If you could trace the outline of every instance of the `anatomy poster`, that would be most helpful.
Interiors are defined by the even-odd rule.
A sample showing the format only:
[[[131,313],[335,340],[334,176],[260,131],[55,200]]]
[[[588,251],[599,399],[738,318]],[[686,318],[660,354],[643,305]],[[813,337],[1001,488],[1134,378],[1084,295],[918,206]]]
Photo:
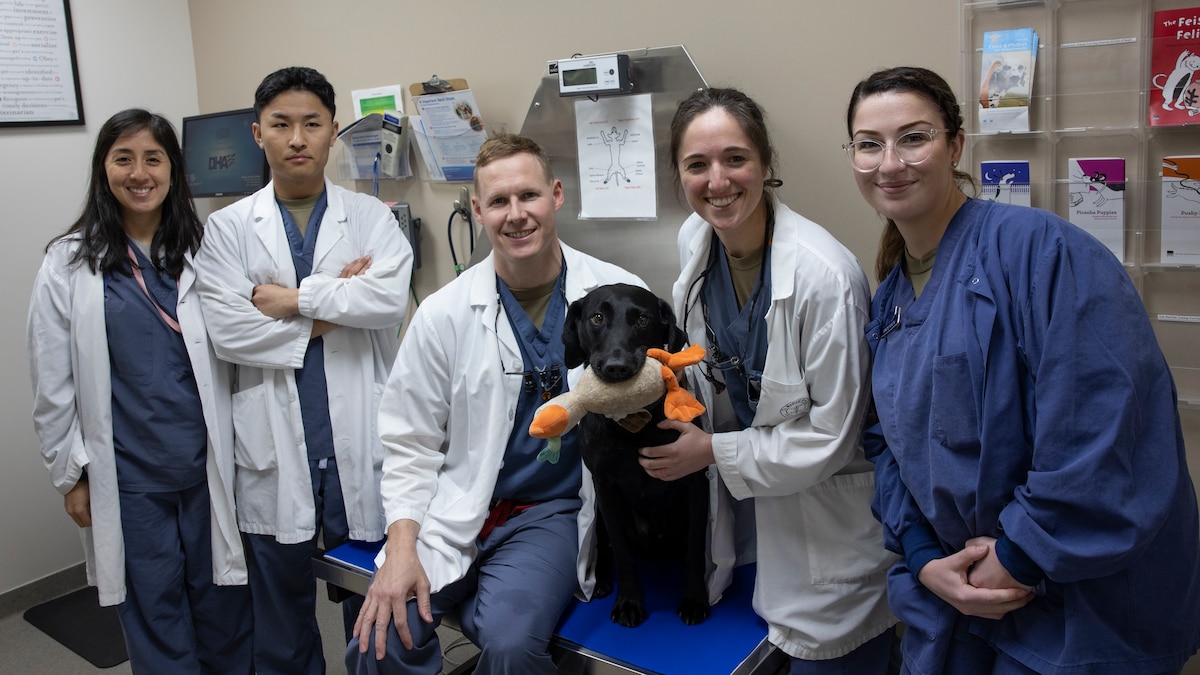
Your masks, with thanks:
[[[581,98],[575,102],[575,112],[581,198],[580,220],[600,218],[653,220],[657,217],[656,177],[651,94],[592,99]]]

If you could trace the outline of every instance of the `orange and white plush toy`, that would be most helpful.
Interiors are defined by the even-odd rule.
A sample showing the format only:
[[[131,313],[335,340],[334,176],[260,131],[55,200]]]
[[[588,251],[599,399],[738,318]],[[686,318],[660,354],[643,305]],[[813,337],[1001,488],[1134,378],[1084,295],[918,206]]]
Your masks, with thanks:
[[[530,436],[548,439],[548,446],[539,453],[537,460],[555,463],[559,460],[560,437],[576,425],[584,415],[590,412],[607,416],[631,432],[639,431],[652,417],[646,408],[665,394],[664,407],[665,418],[682,422],[690,422],[706,410],[694,396],[679,385],[675,372],[700,362],[706,353],[703,347],[694,345],[674,355],[658,348],[648,349],[642,368],[633,378],[615,383],[601,381],[590,368],[586,368],[574,388],[551,399],[539,407],[529,428]]]

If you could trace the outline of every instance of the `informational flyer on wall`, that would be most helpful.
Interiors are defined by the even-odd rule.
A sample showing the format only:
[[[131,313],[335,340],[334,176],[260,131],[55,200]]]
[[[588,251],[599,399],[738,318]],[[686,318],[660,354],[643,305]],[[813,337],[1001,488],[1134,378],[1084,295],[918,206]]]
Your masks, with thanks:
[[[981,199],[1025,206],[1031,206],[1030,166],[1028,160],[986,160],[980,162],[981,190],[979,195]]]
[[[1197,75],[1200,70],[1200,6],[1183,9],[1160,10],[1153,14],[1153,38],[1151,50],[1151,68],[1149,92],[1149,125],[1154,126],[1196,124],[1200,119],[1200,79]]]
[[[1108,247],[1120,261],[1125,261],[1124,245],[1125,177],[1125,159],[1117,157],[1083,157],[1068,159],[1068,169],[1070,177],[1068,214],[1070,222],[1087,231]]]
[[[372,114],[382,114],[388,111],[403,114],[403,91],[399,85],[387,85],[368,89],[352,90],[351,95],[356,120]]]
[[[1030,27],[985,32],[983,38],[979,100],[979,130],[984,133],[1009,132],[1028,132],[1030,128],[1030,105],[1039,36]]]
[[[1162,214],[1160,262],[1166,264],[1200,264],[1200,155],[1166,156],[1162,160]]]
[[[477,152],[486,138],[484,125],[471,89],[415,97],[414,102],[421,123],[412,125],[414,133],[418,135],[418,145],[432,180],[472,181]]]
[[[657,218],[656,171],[651,94],[603,97],[596,100],[581,98],[575,102],[575,113],[581,199],[580,219],[625,219],[652,220]]]

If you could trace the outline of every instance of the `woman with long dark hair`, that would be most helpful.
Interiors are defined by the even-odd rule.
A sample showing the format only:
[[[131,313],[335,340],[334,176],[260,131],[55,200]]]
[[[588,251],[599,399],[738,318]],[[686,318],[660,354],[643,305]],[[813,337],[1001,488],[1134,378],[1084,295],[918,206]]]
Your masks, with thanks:
[[[82,214],[66,232],[51,241],[34,285],[26,331],[35,399],[34,422],[53,484],[64,496],[66,511],[81,529],[90,583],[98,587],[100,605],[117,605],[134,673],[251,673],[251,626],[245,564],[233,510],[230,369],[213,355],[195,296],[192,259],[204,234],[188,191],[182,153],[173,127],[165,118],[137,108],[118,112],[101,127],[93,154],[88,192]]]

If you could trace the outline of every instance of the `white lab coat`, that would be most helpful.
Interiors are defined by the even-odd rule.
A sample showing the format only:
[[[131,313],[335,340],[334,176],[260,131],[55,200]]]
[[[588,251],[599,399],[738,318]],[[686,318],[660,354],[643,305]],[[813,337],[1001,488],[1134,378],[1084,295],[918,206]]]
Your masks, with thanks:
[[[769,624],[769,640],[791,656],[812,660],[836,658],[850,652],[896,623],[886,603],[885,573],[895,557],[883,548],[881,528],[870,511],[874,482],[872,465],[865,460],[861,445],[861,423],[868,404],[870,352],[863,336],[871,302],[866,277],[854,257],[824,229],[775,201],[775,226],[770,254],[772,297],[767,313],[768,343],[760,400],[751,428],[712,435],[715,466],[734,499],[753,498],[757,530],[757,574],[754,608]],[[694,213],[682,226],[678,238],[682,273],[673,288],[674,307],[691,341],[708,347],[697,279],[708,263],[713,228]],[[710,413],[704,419],[707,429],[737,429],[738,424],[725,394],[721,398],[693,366],[688,375]],[[731,504],[716,499],[714,519],[718,533],[730,531]],[[728,559],[732,552],[716,549],[730,537],[714,537],[714,558]]]
[[[498,298],[493,253],[421,303],[406,334],[380,406],[379,429],[386,452],[382,490],[388,524],[407,518],[420,524],[417,551],[434,593],[464,576],[475,558],[477,537],[487,515],[512,428],[521,386],[522,359],[519,346]],[[564,293],[570,303],[598,286],[613,283],[646,284],[629,272],[561,245],[567,269]],[[594,548],[594,488],[585,466],[581,492],[583,503],[578,519],[580,550],[576,567],[582,593],[589,597],[594,584],[589,564]],[[574,368],[567,377],[575,383],[583,368]],[[381,551],[376,562],[381,566],[385,555]]]
[[[85,263],[68,263],[80,242],[79,235],[70,235],[51,246],[35,280],[27,323],[27,345],[35,399],[33,419],[41,443],[43,459],[56,489],[64,495],[75,486],[86,465],[89,484],[92,527],[81,529],[89,584],[97,586],[101,606],[120,604],[126,598],[124,550],[113,443],[111,378],[106,327],[103,273],[92,273]],[[211,505],[211,540],[214,583],[223,585],[246,584],[246,565],[234,514],[233,473],[233,437],[230,394],[231,367],[216,358],[207,335],[194,283],[196,276],[189,256],[180,276],[177,315],[200,395],[208,437],[206,468]]]
[[[318,236],[311,275],[299,283],[299,315],[279,321],[263,314],[250,303],[254,286],[267,283],[296,288],[296,274],[273,184],[211,215],[196,263],[201,301],[217,356],[237,365],[233,402],[238,523],[243,532],[274,536],[283,544],[309,541],[316,534],[315,511],[295,370],[302,366],[314,318],[340,325],[323,336],[326,376],[335,451],[351,539],[373,541],[384,536],[382,509],[378,489],[382,453],[375,425],[379,396],[396,353],[398,329],[406,314],[413,253],[389,209],[377,199],[326,182],[328,203]],[[347,279],[338,278],[345,265],[368,253],[373,258],[366,273]]]

